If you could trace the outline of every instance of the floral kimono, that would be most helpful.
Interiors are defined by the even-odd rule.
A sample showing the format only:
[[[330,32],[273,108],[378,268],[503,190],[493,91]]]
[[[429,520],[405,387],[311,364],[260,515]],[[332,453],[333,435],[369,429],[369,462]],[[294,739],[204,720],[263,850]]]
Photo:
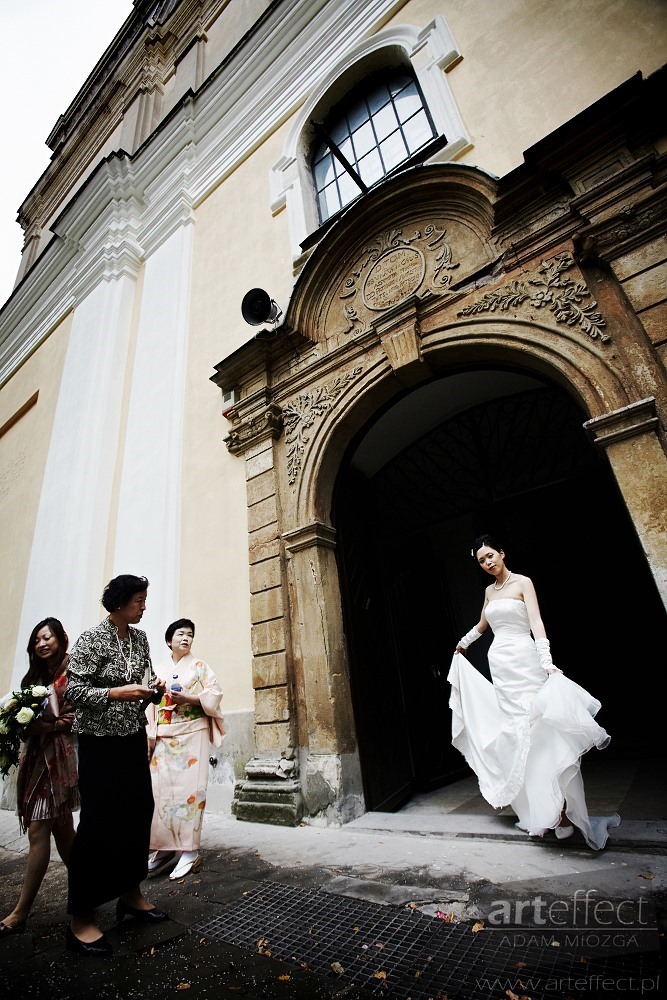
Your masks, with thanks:
[[[155,806],[151,830],[150,850],[194,851],[199,849],[207,789],[210,745],[220,746],[224,732],[221,707],[223,693],[213,672],[208,664],[188,653],[175,664],[171,658],[154,668],[159,677],[166,681],[167,691],[159,705],[149,705],[146,711],[149,742],[154,747],[150,768]],[[200,696],[201,705],[177,705],[170,703],[169,688],[178,682],[184,693]]]
[[[28,736],[23,745],[17,774],[17,811],[21,831],[25,833],[31,821],[56,818],[79,808],[79,797],[76,753],[72,734],[68,730],[52,733]],[[49,701],[40,721],[53,722],[61,714],[71,709],[65,702],[66,674],[63,670],[55,679],[49,690]]]

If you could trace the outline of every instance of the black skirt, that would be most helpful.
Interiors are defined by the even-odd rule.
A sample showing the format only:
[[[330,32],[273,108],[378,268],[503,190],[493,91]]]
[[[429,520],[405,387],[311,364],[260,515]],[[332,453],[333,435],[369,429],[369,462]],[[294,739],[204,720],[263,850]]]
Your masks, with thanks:
[[[96,736],[79,733],[79,786],[81,801],[80,818],[70,854],[68,868],[68,914],[82,915],[138,886],[147,874],[151,824],[154,806],[147,752],[147,741],[145,729],[125,736]]]

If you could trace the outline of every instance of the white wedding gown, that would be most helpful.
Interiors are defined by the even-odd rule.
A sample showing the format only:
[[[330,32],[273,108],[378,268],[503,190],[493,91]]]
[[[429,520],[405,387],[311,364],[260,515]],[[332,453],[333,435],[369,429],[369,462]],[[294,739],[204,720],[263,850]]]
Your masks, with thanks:
[[[481,794],[495,808],[511,805],[518,818],[517,826],[532,835],[541,835],[558,825],[564,804],[570,822],[580,830],[590,848],[598,850],[605,846],[610,828],[620,825],[619,815],[592,817],[588,815],[580,766],[581,755],[593,747],[604,748],[611,738],[593,719],[602,705],[591,694],[561,673],[544,674],[531,634],[525,602],[509,598],[497,598],[486,604],[486,618],[495,635],[488,656],[492,684],[460,654],[454,655],[448,677],[451,686],[452,742],[478,777]]]

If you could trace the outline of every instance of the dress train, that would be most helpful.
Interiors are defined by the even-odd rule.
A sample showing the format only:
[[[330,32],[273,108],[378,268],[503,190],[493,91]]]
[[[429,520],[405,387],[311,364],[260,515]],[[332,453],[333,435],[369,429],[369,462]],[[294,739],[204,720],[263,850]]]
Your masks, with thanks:
[[[511,806],[518,818],[517,827],[536,837],[557,826],[564,808],[571,823],[581,831],[589,847],[597,851],[606,845],[609,830],[620,825],[619,815],[589,817],[580,767],[581,756],[593,747],[604,748],[611,738],[594,718],[602,705],[589,692],[559,672],[545,676],[531,637],[524,603],[511,599],[498,599],[487,604],[487,616],[496,636],[488,654],[493,683],[489,682],[462,654],[454,654],[448,677],[451,686],[452,742],[478,777],[481,794],[495,808]]]

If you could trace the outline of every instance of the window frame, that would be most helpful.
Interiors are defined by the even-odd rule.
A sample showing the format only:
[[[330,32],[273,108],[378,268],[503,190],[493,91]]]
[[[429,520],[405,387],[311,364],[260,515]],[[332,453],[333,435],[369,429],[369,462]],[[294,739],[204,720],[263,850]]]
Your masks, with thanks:
[[[425,105],[437,132],[439,140],[427,158],[416,156],[414,162],[448,162],[473,146],[464,126],[445,74],[463,58],[442,15],[438,15],[423,30],[409,24],[382,29],[370,38],[356,44],[325,74],[297,113],[283,148],[283,154],[270,171],[270,206],[273,216],[286,209],[290,247],[295,270],[299,269],[304,257],[335,218],[355,201],[350,202],[324,223],[320,221],[310,163],[313,140],[312,120],[324,115],[342,99],[341,80],[358,69],[355,84],[371,73],[397,64],[397,53],[405,65],[410,67],[419,85]],[[384,177],[389,177],[399,169],[404,169],[413,164],[405,160]]]
[[[312,143],[310,154],[310,168],[316,195],[320,226],[354,202],[358,197],[392,174],[411,165],[423,150],[440,138],[417,77],[410,65],[401,64],[397,66],[388,66],[370,73],[360,81],[336,104],[328,112],[322,124],[323,136]],[[334,168],[333,179],[339,206],[323,218],[324,196],[329,184],[318,187],[317,166],[328,156]],[[334,162],[336,158],[327,137],[346,157],[354,173],[352,180],[356,187],[356,194],[344,201],[339,180],[343,175],[345,167]],[[430,133],[429,137],[414,149],[410,149],[410,137],[406,125],[421,112],[425,116]],[[386,169],[382,144],[396,133],[400,134],[407,155]],[[411,85],[415,91],[420,106],[405,121],[401,121],[397,99]],[[362,175],[361,164],[364,158],[376,152],[382,171],[373,181]],[[371,127],[373,144],[361,155],[356,147],[355,134],[367,124]],[[391,130],[384,136],[378,135],[378,119],[387,107],[391,108]],[[371,106],[371,96],[378,88],[384,88],[387,98],[375,111]],[[364,108],[362,125],[354,129],[349,118],[360,107]],[[395,86],[401,74],[407,79],[399,90]],[[343,140],[336,142],[335,132],[344,135]],[[359,184],[353,177],[359,177]]]

